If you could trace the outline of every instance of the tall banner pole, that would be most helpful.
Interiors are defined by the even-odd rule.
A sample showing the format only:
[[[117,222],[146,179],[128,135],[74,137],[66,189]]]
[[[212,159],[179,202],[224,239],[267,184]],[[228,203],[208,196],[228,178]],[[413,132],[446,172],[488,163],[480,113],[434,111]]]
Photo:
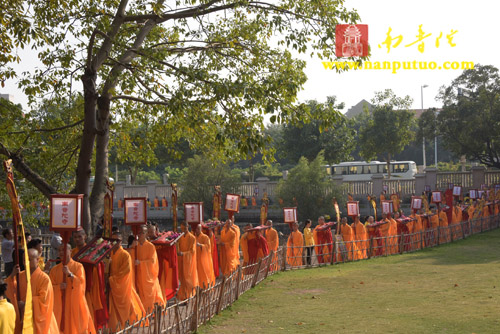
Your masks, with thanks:
[[[178,197],[177,188],[177,184],[172,183],[171,185],[172,191],[172,205],[173,225],[173,231],[176,232],[177,232],[177,201]]]
[[[24,230],[18,197],[14,182],[14,177],[12,165],[12,160],[8,160],[3,162],[4,169],[7,175],[6,182],[6,186],[9,197],[11,201],[13,222],[13,228],[15,248],[15,265],[19,265],[19,260],[18,235],[20,234],[22,244],[24,245],[24,258],[26,278],[26,293],[24,312],[20,312],[20,317],[22,324],[22,332],[26,334],[33,334],[32,302],[31,279],[31,274],[29,268],[29,260]],[[20,298],[20,275],[16,274],[17,288],[17,297]]]

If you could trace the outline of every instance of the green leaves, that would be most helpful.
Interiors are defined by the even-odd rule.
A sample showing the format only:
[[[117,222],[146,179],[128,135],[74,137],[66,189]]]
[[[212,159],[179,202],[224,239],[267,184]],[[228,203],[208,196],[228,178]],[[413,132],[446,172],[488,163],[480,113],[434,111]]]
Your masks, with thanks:
[[[367,161],[372,160],[378,156],[384,157],[386,161],[396,154],[401,152],[414,138],[415,134],[413,130],[414,118],[414,113],[407,110],[412,100],[407,96],[404,98],[397,97],[391,90],[386,90],[382,92],[377,92],[373,101],[375,106],[368,121],[360,128],[360,144],[361,148],[360,155]]]
[[[437,116],[437,132],[444,140],[445,146],[457,155],[466,155],[468,159],[476,160],[490,167],[500,167],[500,149],[500,136],[497,129],[500,124],[500,77],[497,68],[488,65],[484,66],[476,64],[474,70],[466,70],[448,86],[442,88],[439,97],[444,104],[442,109]]]

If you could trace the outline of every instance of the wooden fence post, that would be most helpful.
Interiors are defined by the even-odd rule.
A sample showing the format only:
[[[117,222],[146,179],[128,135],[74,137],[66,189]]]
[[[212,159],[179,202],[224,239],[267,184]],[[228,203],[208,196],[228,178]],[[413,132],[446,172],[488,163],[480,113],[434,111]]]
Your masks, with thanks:
[[[333,240],[332,247],[330,263],[330,265],[333,265],[334,261],[335,263],[336,255],[336,240],[337,239]],[[311,255],[311,265],[312,263],[312,253]]]
[[[404,243],[404,239],[405,235],[402,231],[401,237],[400,246],[399,252],[400,250],[400,254],[403,254]]]
[[[241,264],[238,268],[237,277],[236,293],[235,300],[238,300],[239,297],[240,287],[242,272]]]
[[[462,231],[463,239],[467,239],[466,238],[465,223],[463,222],[460,223]]]
[[[251,288],[254,288],[257,282],[261,266],[262,262],[262,257],[257,264],[257,269],[255,273],[252,281]]]
[[[198,285],[196,288],[195,304],[193,316],[192,321],[192,331],[197,332],[197,329],[199,325],[199,318],[200,298],[200,288]]]
[[[440,244],[440,226],[438,226],[437,229],[437,246],[441,245]]]
[[[384,237],[385,252],[385,256],[389,255],[387,253],[387,247],[388,249],[387,244],[387,237],[388,236]]]
[[[451,240],[452,244],[453,243],[455,238],[454,239],[454,234],[455,228],[452,229],[452,227],[451,229],[449,225],[448,227]]]
[[[372,236],[369,240],[369,253],[367,255],[368,259],[371,259],[372,254],[373,250],[373,238]]]
[[[217,303],[216,314],[219,314],[220,311],[222,306],[222,300],[223,300],[225,284],[226,280],[226,276],[224,276],[222,282],[221,281],[221,286],[219,295],[219,299]]]
[[[274,254],[274,250],[273,252],[272,250],[270,254],[268,254],[267,265],[264,277],[265,280],[267,277],[272,264],[272,259]]]
[[[285,246],[287,245],[283,246],[282,251],[283,256],[282,259],[282,266],[281,270],[284,271],[286,270],[286,262],[287,250],[287,246]]]
[[[175,306],[175,310],[176,328],[176,332],[179,334],[181,334],[181,324],[179,310],[179,303],[177,302]]]

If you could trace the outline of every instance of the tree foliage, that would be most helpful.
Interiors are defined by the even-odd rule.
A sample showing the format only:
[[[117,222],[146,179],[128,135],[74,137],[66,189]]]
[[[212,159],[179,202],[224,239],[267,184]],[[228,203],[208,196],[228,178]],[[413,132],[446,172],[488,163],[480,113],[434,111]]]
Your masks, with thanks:
[[[411,103],[411,99],[408,95],[404,98],[399,98],[390,90],[386,90],[382,92],[378,92],[373,100],[374,108],[370,117],[366,123],[360,130],[360,139],[361,155],[367,162],[377,157],[381,157],[387,162],[388,168],[388,177],[390,177],[390,170],[389,165],[392,157],[396,154],[401,152],[415,137],[415,133],[413,129],[415,114],[408,110]]]
[[[340,190],[336,188],[332,182],[327,177],[324,167],[325,162],[323,150],[321,151],[314,160],[310,161],[304,157],[300,158],[298,164],[290,170],[286,180],[280,180],[278,187],[278,195],[283,201],[286,206],[297,207],[298,216],[300,220],[313,219],[321,215],[327,214],[334,217],[334,210],[332,200],[335,196],[340,201],[342,200]]]
[[[310,54],[322,58],[334,58],[336,23],[355,23],[359,18],[357,12],[346,9],[340,0],[311,1],[301,0],[294,1],[282,0],[277,2],[208,0],[167,2],[163,0],[46,1],[24,0],[19,8],[30,7],[23,15],[37,30],[32,43],[43,66],[18,76],[20,85],[33,103],[47,96],[57,102],[82,93],[83,105],[78,113],[82,126],[73,191],[84,194],[84,225],[88,230],[91,214],[95,220],[102,214],[106,180],[108,175],[108,149],[111,132],[116,128],[117,139],[129,127],[117,125],[126,119],[131,125],[149,123],[154,136],[170,149],[176,151],[176,143],[185,140],[215,161],[248,158],[259,150],[267,158],[269,137],[263,134],[265,115],[270,115],[271,122],[297,124],[310,117],[308,106],[297,102],[296,96],[306,80],[304,72],[305,62],[293,58],[291,51]],[[327,128],[335,118],[326,111],[315,113],[322,127]],[[35,185],[48,194],[50,182]],[[89,197],[90,178],[93,173],[96,177]],[[25,146],[21,144],[2,153],[10,153]],[[21,170],[22,175],[28,178],[29,171]],[[19,31],[7,31],[10,37]],[[145,145],[142,150],[154,149]]]
[[[355,132],[349,125],[349,121],[338,111],[344,108],[344,103],[337,104],[336,97],[329,96],[326,103],[319,103],[315,100],[307,102],[314,119],[314,113],[329,113],[335,118],[335,122],[329,127],[324,127],[320,122],[313,120],[309,120],[295,124],[284,125],[282,140],[280,147],[282,154],[293,162],[297,162],[302,156],[310,160],[314,159],[320,151],[324,151],[325,160],[330,163],[335,163],[352,160],[350,154],[355,146],[354,138]]]
[[[220,185],[222,193],[234,193],[241,182],[241,175],[237,172],[231,170],[227,164],[215,164],[205,157],[196,155],[192,158],[188,159],[186,170],[182,176],[180,183],[182,190],[180,196],[180,203],[187,202],[204,202],[204,211],[206,215],[212,215],[212,203],[214,191],[214,186]]]
[[[439,97],[444,106],[437,116],[437,132],[443,138],[445,146],[457,155],[466,155],[468,159],[476,160],[490,167],[500,168],[500,134],[498,130],[500,123],[500,76],[497,68],[489,65],[483,66],[476,64],[474,69],[466,70],[448,86],[441,89]]]

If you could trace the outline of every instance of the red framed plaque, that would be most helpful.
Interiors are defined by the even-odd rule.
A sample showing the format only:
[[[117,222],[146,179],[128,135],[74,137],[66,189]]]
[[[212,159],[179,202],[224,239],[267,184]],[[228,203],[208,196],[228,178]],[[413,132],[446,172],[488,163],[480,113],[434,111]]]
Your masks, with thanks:
[[[240,198],[241,196],[237,194],[233,194],[227,193],[226,195],[225,206],[225,210],[238,213],[239,212],[240,204]]]
[[[478,197],[478,191],[476,189],[473,189],[469,190],[469,197],[472,199],[477,199]]]
[[[389,214],[393,212],[393,201],[391,200],[385,200],[383,201],[382,202],[382,213]]]
[[[286,208],[283,208],[284,220],[285,223],[295,223],[297,220],[297,208],[295,207],[290,207]]]
[[[461,196],[462,192],[462,187],[460,186],[454,186],[453,189],[453,196]]]
[[[485,191],[483,190],[478,190],[477,193],[477,198],[480,199],[484,196],[482,195],[485,195]]]
[[[454,184],[452,183],[448,183],[448,189],[452,190],[453,188],[454,190]]]
[[[142,197],[135,197],[131,198],[124,198],[124,221],[125,225],[132,225],[147,224],[147,202],[146,198]]]
[[[50,217],[50,230],[61,231],[77,231],[82,229],[81,222],[82,224],[83,202],[83,194],[51,194]]]
[[[350,216],[356,216],[356,218],[359,214],[359,202],[357,201],[350,201],[348,202],[347,203],[347,215]]]
[[[412,196],[411,203],[411,209],[414,210],[418,210],[422,209],[422,198],[417,196]]]
[[[189,203],[184,203],[184,216],[186,223],[202,223],[203,221],[203,202],[187,202]]]
[[[441,203],[442,201],[442,195],[440,191],[432,191],[432,202],[435,203]]]

